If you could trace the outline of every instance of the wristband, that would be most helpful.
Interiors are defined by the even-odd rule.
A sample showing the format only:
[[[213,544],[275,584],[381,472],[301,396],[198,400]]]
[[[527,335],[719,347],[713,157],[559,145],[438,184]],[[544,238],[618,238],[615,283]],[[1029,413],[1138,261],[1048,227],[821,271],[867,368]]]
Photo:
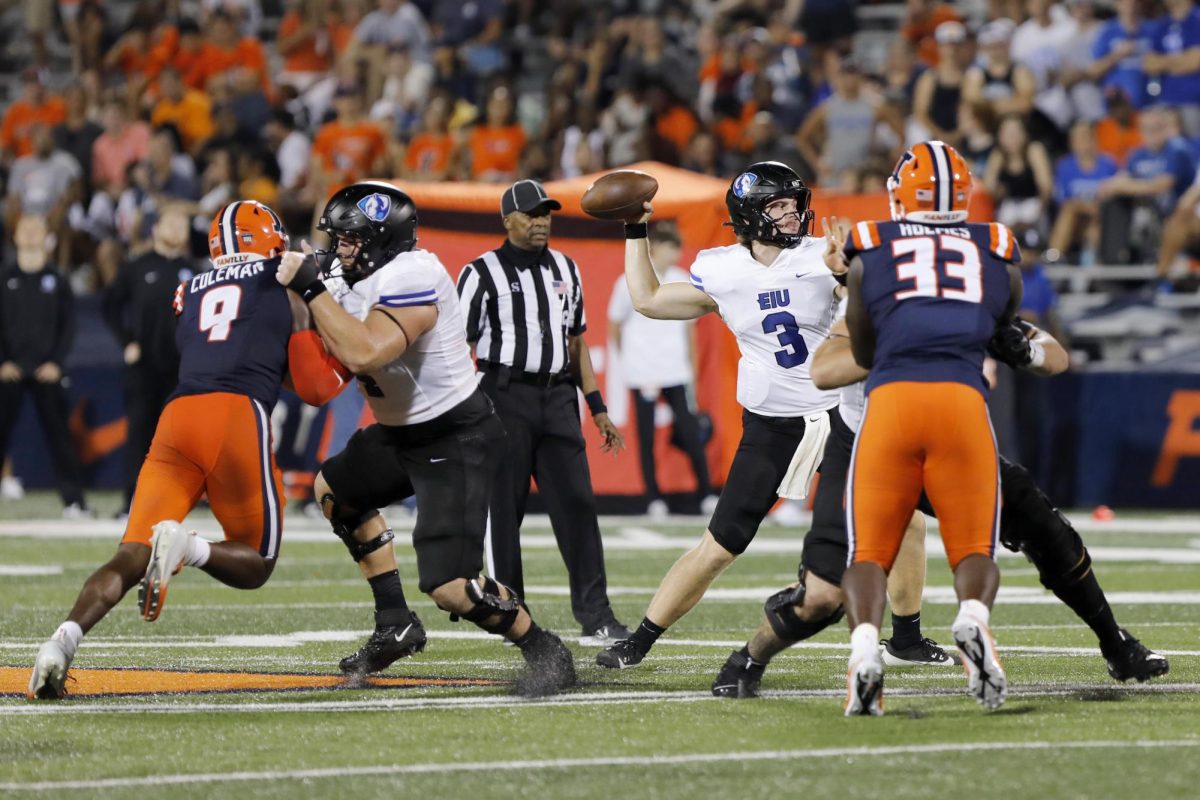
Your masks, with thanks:
[[[303,262],[286,287],[298,293],[306,304],[327,291],[325,286],[319,275],[313,258],[309,255]]]
[[[587,405],[592,416],[607,412],[607,408],[604,402],[601,391],[596,390],[586,394],[584,398]]]
[[[314,299],[327,291],[327,288],[322,281],[318,279],[312,283],[298,290],[298,293],[304,302],[307,304],[311,303]]]
[[[630,223],[626,222],[624,226],[625,237],[627,240],[644,239],[648,238],[648,223],[643,222],[637,223]]]
[[[848,285],[848,270],[840,273],[831,273],[835,281],[840,285],[844,287]]]
[[[1045,348],[1041,343],[1030,340],[1030,360],[1027,366],[1030,368],[1039,368],[1044,364],[1045,358]]]

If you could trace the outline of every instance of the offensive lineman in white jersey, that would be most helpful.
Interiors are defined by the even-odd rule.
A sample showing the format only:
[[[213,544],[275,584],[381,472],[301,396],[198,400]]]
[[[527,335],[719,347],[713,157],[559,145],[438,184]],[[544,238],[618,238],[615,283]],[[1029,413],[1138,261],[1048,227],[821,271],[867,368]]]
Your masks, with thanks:
[[[646,232],[651,206],[639,223],[626,225],[625,273],[635,311],[656,319],[693,319],[717,311],[736,338],[741,353],[736,396],[743,409],[743,434],[715,511],[700,542],[675,563],[664,578],[637,632],[599,654],[596,663],[609,668],[628,668],[641,662],[659,636],[698,602],[711,583],[747,548],[777,497],[777,489],[790,475],[794,455],[803,440],[818,458],[829,427],[828,412],[837,405],[838,393],[816,389],[809,376],[809,356],[827,337],[836,311],[838,282],[825,256],[840,272],[846,270],[839,254],[822,239],[808,236],[814,215],[809,208],[811,193],[793,169],[777,161],[753,164],[733,180],[725,200],[739,244],[700,251],[691,269],[691,283],[659,284],[649,257]]]
[[[313,487],[322,509],[371,586],[376,603],[376,630],[359,651],[340,662],[343,673],[358,680],[424,648],[427,639],[418,617],[407,608],[391,544],[394,535],[378,510],[415,494],[419,508],[413,535],[421,591],[429,595],[440,608],[517,644],[530,668],[516,686],[520,694],[550,694],[575,684],[572,656],[555,634],[536,626],[524,604],[506,587],[480,574],[490,487],[502,457],[505,432],[488,399],[477,386],[456,289],[436,255],[416,248],[417,213],[411,198],[389,183],[369,181],[346,186],[328,201],[317,226],[334,240],[332,249],[323,253],[320,272],[312,254],[286,253],[277,280],[302,295],[328,350],[355,374],[378,423],[356,432],[343,451],[324,463]]]

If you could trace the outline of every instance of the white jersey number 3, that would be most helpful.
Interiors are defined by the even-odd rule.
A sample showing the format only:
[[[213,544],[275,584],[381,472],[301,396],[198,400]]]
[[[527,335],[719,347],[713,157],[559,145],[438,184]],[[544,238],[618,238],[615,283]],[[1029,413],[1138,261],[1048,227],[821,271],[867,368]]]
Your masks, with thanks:
[[[940,297],[978,304],[982,299],[982,263],[977,245],[971,240],[953,236],[941,235],[936,240],[932,237],[915,237],[893,240],[892,245],[893,257],[911,255],[911,259],[895,262],[898,279],[913,282],[913,288],[895,293],[896,301],[917,297]],[[948,278],[962,283],[960,287],[938,285]],[[958,260],[951,260],[956,255]]]
[[[208,342],[222,342],[228,339],[232,324],[237,318],[240,306],[241,288],[235,285],[227,285],[214,288],[206,292],[201,299],[198,324],[201,332],[208,332]]]

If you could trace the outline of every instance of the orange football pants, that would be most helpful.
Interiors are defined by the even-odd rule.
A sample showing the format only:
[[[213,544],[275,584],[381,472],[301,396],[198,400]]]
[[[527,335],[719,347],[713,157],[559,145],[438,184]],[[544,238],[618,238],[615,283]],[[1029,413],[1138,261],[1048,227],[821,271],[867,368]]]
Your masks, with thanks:
[[[150,543],[153,524],[169,519],[182,521],[205,493],[227,540],[240,542],[256,549],[264,558],[275,559],[279,551],[284,500],[281,474],[275,464],[271,446],[269,414],[262,404],[243,394],[209,393],[176,398],[168,403],[161,414],[150,448],[139,474],[123,542]]]
[[[999,473],[997,452],[985,399],[978,390],[961,383],[894,382],[872,389],[852,457],[846,500],[849,563],[874,562],[890,572],[909,520],[924,489],[936,513],[951,568],[970,554],[995,555],[1000,513]]]

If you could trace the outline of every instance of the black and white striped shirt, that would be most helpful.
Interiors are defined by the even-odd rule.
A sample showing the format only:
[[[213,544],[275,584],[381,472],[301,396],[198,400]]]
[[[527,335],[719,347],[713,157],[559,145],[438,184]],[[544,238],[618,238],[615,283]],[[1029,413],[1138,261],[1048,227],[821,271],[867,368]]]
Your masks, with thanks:
[[[477,358],[531,373],[556,374],[568,368],[568,337],[581,335],[587,327],[578,267],[569,257],[549,248],[536,252],[520,250],[507,241],[499,249],[486,253],[464,267],[458,281],[457,288],[466,317],[467,339],[476,343]]]

